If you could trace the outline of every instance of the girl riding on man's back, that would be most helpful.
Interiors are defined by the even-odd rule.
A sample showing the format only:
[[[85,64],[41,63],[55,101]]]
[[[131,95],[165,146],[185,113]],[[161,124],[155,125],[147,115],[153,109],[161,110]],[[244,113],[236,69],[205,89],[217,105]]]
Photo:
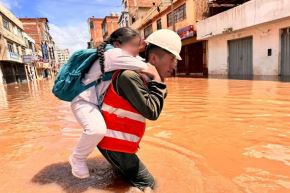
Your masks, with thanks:
[[[69,159],[72,169],[72,173],[75,177],[82,178],[86,178],[90,176],[86,160],[89,154],[93,151],[96,146],[103,138],[106,135],[107,129],[105,122],[101,113],[99,104],[110,83],[110,80],[106,81],[102,81],[96,86],[91,87],[80,94],[71,102],[71,107],[74,115],[84,130],[74,150]],[[150,75],[155,73],[156,69],[151,65],[142,61],[142,58],[138,56],[141,39],[139,33],[129,27],[119,28],[119,29],[112,33],[108,40],[104,42],[97,48],[99,57],[98,58],[91,67],[89,71],[82,80],[83,84],[87,85],[94,81],[98,80],[104,73],[122,69],[127,69],[132,70]],[[104,51],[107,44],[112,44],[115,48],[105,51]]]

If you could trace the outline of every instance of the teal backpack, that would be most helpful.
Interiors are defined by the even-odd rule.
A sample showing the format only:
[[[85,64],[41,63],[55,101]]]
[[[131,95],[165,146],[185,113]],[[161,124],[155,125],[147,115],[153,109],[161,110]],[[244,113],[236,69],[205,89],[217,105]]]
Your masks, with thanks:
[[[92,65],[98,58],[96,49],[84,49],[76,52],[71,56],[68,62],[61,67],[54,83],[53,87],[52,92],[55,96],[61,100],[70,102],[77,96],[82,92],[93,86],[97,86],[97,80],[87,85],[82,84],[82,79],[89,70]],[[108,44],[105,49],[105,51],[113,48],[113,46]]]

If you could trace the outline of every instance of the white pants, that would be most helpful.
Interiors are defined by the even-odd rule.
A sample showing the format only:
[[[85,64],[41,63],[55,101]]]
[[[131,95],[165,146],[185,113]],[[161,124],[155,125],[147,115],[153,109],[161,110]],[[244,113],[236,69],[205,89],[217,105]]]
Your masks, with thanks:
[[[77,120],[84,130],[83,132],[88,135],[92,135],[96,134],[101,136],[99,137],[104,137],[106,133],[107,129],[105,121],[102,114],[101,114],[100,110],[97,105],[94,104],[81,99],[77,100],[76,100],[71,103],[71,108],[73,113]]]

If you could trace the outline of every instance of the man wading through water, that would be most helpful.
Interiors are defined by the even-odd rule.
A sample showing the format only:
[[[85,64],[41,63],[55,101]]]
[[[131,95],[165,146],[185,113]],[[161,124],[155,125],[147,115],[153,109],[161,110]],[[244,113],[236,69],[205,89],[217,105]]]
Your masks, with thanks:
[[[162,29],[151,34],[145,41],[148,44],[146,50],[146,59],[151,65],[152,71],[156,70],[153,76],[149,74],[145,76],[130,70],[121,70],[114,73],[111,83],[104,98],[102,107],[102,111],[107,127],[107,133],[98,146],[99,150],[115,169],[121,173],[134,187],[129,191],[140,192],[152,192],[155,182],[153,177],[135,153],[137,152],[140,142],[145,130],[145,119],[153,120],[157,120],[162,110],[165,98],[167,93],[166,86],[163,82],[165,78],[172,74],[177,64],[177,60],[181,60],[180,54],[181,46],[181,39],[175,32],[166,29]],[[147,76],[151,76],[149,80]]]

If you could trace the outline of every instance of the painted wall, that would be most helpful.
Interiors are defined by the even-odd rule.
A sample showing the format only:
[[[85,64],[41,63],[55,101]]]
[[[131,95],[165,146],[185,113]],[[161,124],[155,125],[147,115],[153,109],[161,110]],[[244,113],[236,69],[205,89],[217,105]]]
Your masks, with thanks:
[[[164,29],[169,28],[167,29],[172,29],[173,27],[172,26],[168,27],[167,24],[167,16],[171,11],[171,5],[169,4],[165,4],[162,6],[160,6],[161,11],[159,14],[156,9],[157,8],[153,8],[147,12],[147,13],[143,18],[138,20],[133,24],[130,26],[134,29],[135,29],[139,30],[143,38],[144,36],[144,29],[152,23],[153,31],[157,31],[157,20],[161,18],[162,28]],[[190,25],[194,25],[194,29],[197,19],[201,17],[200,14],[204,12],[206,10],[206,6],[202,6],[207,1],[203,0],[200,0],[197,2],[193,0],[177,0],[174,6],[174,9],[176,9],[182,5],[186,3],[186,18],[183,20],[175,24],[176,30],[177,30],[186,26]],[[144,26],[141,26],[146,22],[151,20],[152,18],[152,20],[148,25]]]
[[[228,40],[237,39],[252,36],[253,38],[253,61],[254,75],[278,75],[280,66],[280,46],[281,42],[280,37],[281,29],[285,28],[290,27],[290,19],[282,20],[261,25],[231,33],[214,37],[208,40],[208,64],[209,74],[228,74]],[[268,49],[272,49],[272,56],[267,56]]]
[[[290,0],[252,0],[241,5],[229,10],[208,18],[197,23],[197,39],[206,39],[210,37],[222,34],[226,29],[230,28],[234,31],[265,23],[284,18],[290,17]]]

